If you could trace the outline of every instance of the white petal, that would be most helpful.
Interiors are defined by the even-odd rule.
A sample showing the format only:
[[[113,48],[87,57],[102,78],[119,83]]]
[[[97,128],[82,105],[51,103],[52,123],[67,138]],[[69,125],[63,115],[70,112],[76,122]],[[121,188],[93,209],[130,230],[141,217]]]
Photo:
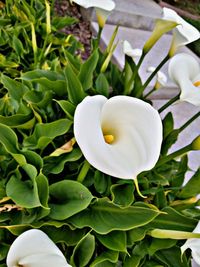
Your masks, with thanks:
[[[197,106],[200,106],[200,91],[198,87],[194,86],[194,82],[196,81],[199,76],[200,72],[200,66],[197,60],[188,54],[182,53],[176,55],[170,60],[168,69],[169,75],[169,76],[181,89],[181,93],[180,98],[182,101],[186,101],[191,103]]]
[[[46,254],[50,255],[51,254],[57,257],[58,258],[60,258],[59,261],[65,261],[66,265],[64,266],[68,267],[69,266],[66,261],[64,256],[62,253],[49,237],[43,232],[34,228],[23,233],[15,239],[15,240],[11,246],[7,256],[7,265],[8,267],[12,267],[17,266],[17,264],[21,261],[22,261],[27,257],[29,257],[33,255]],[[32,267],[32,265],[29,266]]]
[[[168,8],[163,8],[163,19],[173,21],[179,23],[179,25],[175,28],[174,29],[174,36],[175,40],[174,41],[176,46],[180,46],[188,44],[200,38],[200,32],[193,26],[187,22],[182,18],[174,11]]]
[[[158,71],[156,77],[157,75],[157,80],[160,85],[164,86],[167,82],[167,77],[162,71]],[[147,68],[147,72],[153,73],[154,72],[156,68],[152,66],[151,66]]]
[[[85,8],[95,7],[100,8],[104,10],[111,11],[115,8],[115,2],[111,0],[74,0],[72,1],[79,5]]]
[[[190,240],[189,238],[181,248],[182,254],[186,249],[190,248],[192,251],[192,256],[196,263],[198,263],[200,266],[200,239],[196,238],[190,238]],[[194,230],[192,231],[195,233],[200,233],[200,222],[198,222],[198,223]]]
[[[125,54],[131,57],[136,58],[141,56],[142,54],[142,50],[140,49],[133,49],[131,45],[128,41],[125,40],[123,43],[123,50],[124,54]]]
[[[48,267],[56,267],[54,266],[63,267],[70,267],[70,265],[68,265],[65,259],[57,255],[53,254],[44,254],[40,253],[42,254],[36,254],[30,255],[20,260],[19,259],[19,264],[26,267]]]
[[[160,117],[157,111],[152,106],[141,100],[135,98],[124,96],[116,96],[108,100],[102,96],[94,96],[92,97],[86,97],[78,106],[75,112],[74,123],[74,131],[75,137],[85,157],[92,166],[105,173],[118,178],[133,179],[141,172],[153,168],[157,161],[159,156],[162,139],[162,125]],[[105,134],[112,134],[115,138],[114,144],[107,144],[104,139],[102,129]]]

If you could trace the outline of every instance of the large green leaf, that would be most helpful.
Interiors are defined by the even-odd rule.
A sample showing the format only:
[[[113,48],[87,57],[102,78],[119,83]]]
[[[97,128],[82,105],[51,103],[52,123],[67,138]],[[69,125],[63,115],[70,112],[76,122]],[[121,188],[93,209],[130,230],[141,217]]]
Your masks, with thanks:
[[[34,70],[32,71],[27,72],[23,74],[22,74],[21,78],[22,80],[35,82],[43,86],[45,90],[46,91],[50,90],[54,92],[59,96],[61,96],[66,95],[67,91],[67,85],[63,75],[57,72],[52,71],[48,70]]]
[[[112,264],[110,265],[106,263],[116,263],[118,260],[119,254],[118,252],[109,250],[110,251],[106,251],[99,255],[90,265],[90,267],[94,267],[113,266]]]
[[[126,245],[126,233],[123,231],[113,231],[105,235],[96,234],[97,239],[106,247],[111,250],[125,252],[127,252]]]
[[[94,79],[93,74],[96,68],[99,56],[98,50],[96,49],[90,56],[81,66],[80,72],[78,77],[82,85],[83,89],[85,91],[93,86],[93,81]]]
[[[79,267],[83,267],[87,265],[91,258],[94,252],[95,248],[95,240],[94,236],[89,233],[83,237],[79,242],[74,249],[70,262],[74,265],[73,266]]]
[[[200,192],[200,167],[196,172],[190,179],[184,187],[183,187],[178,195],[181,198],[186,199],[184,198],[189,198],[197,196]]]
[[[85,186],[78,182],[70,180],[64,180],[59,182],[58,182],[50,186],[50,195],[52,199],[49,205],[51,209],[50,215],[49,216],[53,219],[59,220],[63,220],[87,208],[93,198],[92,194],[90,192]]]
[[[170,230],[186,231],[191,232],[195,227],[197,223],[198,222],[194,219],[189,217],[187,217],[178,212],[174,209],[171,207],[167,207],[162,210],[162,211],[166,213],[161,214],[155,218],[155,220],[150,223],[150,227],[153,228],[163,229]]]
[[[86,95],[84,91],[81,83],[76,74],[73,70],[69,63],[68,63],[66,67],[65,68],[65,75],[67,83],[68,97],[71,102],[76,105],[81,102]]]
[[[9,180],[7,184],[6,189],[7,196],[11,198],[15,203],[21,207],[26,208],[33,208],[41,206],[41,203],[39,198],[38,191],[36,183],[33,183],[29,181],[26,181],[26,182],[19,179],[15,176],[13,175]]]
[[[62,119],[49,123],[41,123],[36,125],[34,130],[33,134],[25,139],[23,145],[26,147],[30,147],[33,149],[39,148],[42,149],[46,147],[55,137],[65,134],[69,129],[71,127],[72,123],[70,120],[66,119]]]
[[[8,90],[10,97],[18,102],[20,102],[25,92],[26,93],[28,90],[28,88],[22,83],[10,78],[10,77],[7,76],[2,74],[1,77],[1,81],[6,89]]]
[[[159,214],[159,210],[151,209],[146,207],[132,206],[125,208],[120,208],[119,206],[112,203],[106,198],[102,198],[104,199],[99,199],[92,204],[89,208],[83,211],[68,220],[75,226],[79,228],[90,227],[96,231],[97,233],[104,234],[108,233],[114,230],[129,230],[147,224],[153,220]]]

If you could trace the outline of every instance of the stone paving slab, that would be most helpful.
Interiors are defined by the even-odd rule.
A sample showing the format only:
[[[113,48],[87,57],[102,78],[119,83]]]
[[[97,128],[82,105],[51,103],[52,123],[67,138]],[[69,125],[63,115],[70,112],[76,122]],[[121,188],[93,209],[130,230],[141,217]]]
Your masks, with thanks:
[[[175,124],[174,125],[175,128],[179,128],[181,126],[187,121],[195,114],[199,111],[199,107],[197,107],[189,103],[184,102],[180,102],[171,106],[160,114],[163,118],[170,110],[172,112],[174,119]],[[199,134],[200,136],[200,117],[197,119],[192,123],[181,133],[180,133],[179,137],[177,141],[172,147],[170,150],[170,154],[171,153],[187,145],[193,141]],[[198,169],[200,165],[200,151],[191,151],[193,152],[189,152],[189,167],[190,167],[192,171],[187,173],[189,177],[190,176],[194,173],[194,171]],[[153,103],[154,107],[158,109],[166,103],[166,100],[154,100]]]
[[[115,0],[116,6],[108,18],[107,22],[108,24],[119,25],[128,27],[148,30],[152,30],[154,26],[154,21],[156,18],[160,18],[162,15],[162,8],[152,0],[124,0],[126,1],[119,0]],[[95,9],[82,9],[82,13],[84,17],[91,20],[96,21]]]
[[[147,31],[129,28],[120,26],[116,39],[119,43],[113,55],[113,62],[119,66],[122,70],[125,61],[125,57],[123,52],[122,43],[124,39],[130,42],[133,48],[138,48],[142,49],[144,44],[151,34],[151,32]],[[169,34],[165,34],[156,44],[146,56],[140,69],[140,74],[143,82],[145,82],[149,75],[150,74],[146,71],[149,66],[157,66],[161,61],[167,54],[169,50],[170,45],[172,36]],[[168,99],[172,97],[178,93],[178,89],[176,85],[168,78],[168,82],[164,90],[161,89],[152,96],[155,98],[164,99]],[[105,49],[108,44],[112,34],[116,26],[107,24],[104,28],[102,33],[101,44],[101,48]],[[183,52],[188,53],[192,55],[198,59],[198,58],[191,50],[186,47],[184,47],[179,50],[179,52]],[[98,30],[98,25],[96,22],[92,22],[92,29],[95,35]],[[161,70],[168,76],[168,64],[165,64]],[[155,80],[152,80],[147,91],[154,86]]]

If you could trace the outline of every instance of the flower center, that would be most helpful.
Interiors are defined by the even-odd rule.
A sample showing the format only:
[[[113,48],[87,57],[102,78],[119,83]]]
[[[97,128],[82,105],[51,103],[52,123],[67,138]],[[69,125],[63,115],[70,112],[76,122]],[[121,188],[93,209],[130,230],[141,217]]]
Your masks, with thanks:
[[[112,144],[113,143],[115,138],[114,137],[114,136],[110,134],[106,134],[105,136],[104,134],[104,139],[107,144]]]
[[[197,81],[193,83],[195,85],[193,86],[200,87],[200,81]]]

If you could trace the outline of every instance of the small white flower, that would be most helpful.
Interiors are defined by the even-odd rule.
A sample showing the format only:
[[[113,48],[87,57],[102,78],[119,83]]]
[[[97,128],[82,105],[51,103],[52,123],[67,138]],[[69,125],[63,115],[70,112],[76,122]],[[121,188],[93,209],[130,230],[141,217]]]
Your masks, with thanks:
[[[79,5],[85,8],[95,7],[96,11],[97,18],[99,26],[103,28],[104,25],[109,14],[115,7],[115,2],[111,0],[71,0],[71,2],[74,2]]]
[[[174,10],[167,8],[163,8],[163,20],[172,21],[173,21],[179,24],[179,25],[174,28],[173,31],[173,48],[171,49],[175,50],[180,46],[182,46],[190,43],[195,41],[200,38],[200,32],[193,26],[187,22],[177,14]]]
[[[23,233],[15,239],[11,246],[7,256],[7,266],[10,267],[24,266],[31,267],[56,267],[54,266],[61,267],[71,267],[67,262],[63,254],[53,242],[45,233],[40,230],[35,229],[31,229]]]
[[[123,53],[133,58],[133,59],[138,58],[142,55],[142,49],[133,49],[130,43],[126,40],[123,42]]]
[[[126,96],[116,96],[109,99],[100,95],[90,97],[86,97],[76,108],[74,119],[74,132],[75,138],[83,153],[88,162],[97,169],[107,174],[118,178],[131,179],[135,179],[140,172],[151,169],[155,166],[160,154],[162,138],[162,124],[161,119],[157,111],[149,104],[139,99]]]
[[[195,262],[199,265],[200,265],[200,239],[198,238],[190,238],[190,240],[189,238],[181,248],[182,255],[186,249],[190,248],[192,252],[192,256]],[[199,221],[197,225],[193,231],[193,233],[200,233],[200,223]]]
[[[158,71],[156,75],[156,83],[158,88],[165,86],[167,82],[167,77],[162,71]],[[147,72],[153,73],[154,72],[156,68],[152,66],[150,66],[149,68],[148,66]]]
[[[176,55],[170,60],[168,70],[169,76],[180,88],[181,89],[180,100],[189,102],[193,104],[193,105],[200,106],[200,65],[198,61],[193,57],[190,55],[183,53],[181,53]]]

